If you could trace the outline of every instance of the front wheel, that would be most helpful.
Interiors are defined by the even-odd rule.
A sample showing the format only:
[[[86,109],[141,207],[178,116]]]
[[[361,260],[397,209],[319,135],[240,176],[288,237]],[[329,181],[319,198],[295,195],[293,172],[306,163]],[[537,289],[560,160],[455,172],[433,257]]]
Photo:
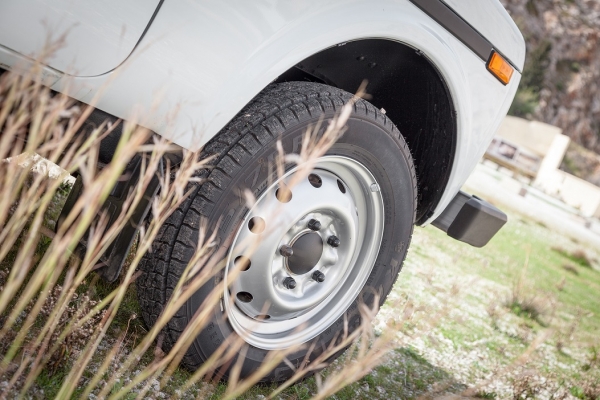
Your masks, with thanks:
[[[270,351],[307,344],[287,357],[288,361],[277,366],[262,381],[282,381],[294,374],[290,364],[297,366],[320,355],[333,341],[343,336],[345,327],[351,332],[360,325],[359,301],[371,306],[378,294],[381,304],[391,289],[404,260],[414,225],[416,202],[416,181],[413,163],[405,142],[390,120],[363,99],[356,102],[343,135],[322,157],[318,158],[309,174],[290,164],[282,177],[276,178],[269,164],[277,154],[276,143],[279,138],[286,153],[299,153],[306,130],[324,120],[323,126],[353,97],[349,93],[320,84],[292,82],[270,86],[252,101],[205,149],[217,157],[207,178],[162,228],[152,253],[147,254],[141,265],[142,275],[138,280],[138,291],[144,321],[151,326],[156,320],[194,251],[192,243],[197,243],[201,217],[216,231],[217,242],[227,255],[224,273],[209,282],[193,295],[166,327],[166,348],[170,347],[213,289],[221,292],[222,300],[211,312],[211,321],[197,337],[182,361],[193,370],[206,361],[230,335],[239,335],[249,346],[239,356],[244,357],[241,376],[254,372]],[[246,208],[239,194],[248,188],[257,200],[252,207]],[[224,284],[232,273],[237,274],[228,287]]]

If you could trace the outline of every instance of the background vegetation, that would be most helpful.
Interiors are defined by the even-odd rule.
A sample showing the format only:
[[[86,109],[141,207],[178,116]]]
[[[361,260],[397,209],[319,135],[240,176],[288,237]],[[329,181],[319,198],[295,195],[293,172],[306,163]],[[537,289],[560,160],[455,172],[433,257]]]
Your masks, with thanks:
[[[600,24],[600,2],[583,0],[501,0],[521,31],[525,40],[527,52],[520,85],[514,101],[509,111],[509,115],[540,121],[559,127],[575,143],[570,148],[562,168],[567,171],[596,185],[600,185],[600,113]]]

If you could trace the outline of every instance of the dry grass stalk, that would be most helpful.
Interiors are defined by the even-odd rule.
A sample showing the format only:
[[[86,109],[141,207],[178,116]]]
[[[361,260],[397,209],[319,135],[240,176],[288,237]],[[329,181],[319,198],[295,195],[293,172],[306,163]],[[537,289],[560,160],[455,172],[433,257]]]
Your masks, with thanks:
[[[480,382],[476,385],[460,393],[460,397],[476,397],[478,393],[479,393],[495,379],[496,379],[500,376],[507,376],[512,372],[522,367],[531,361],[534,356],[535,351],[550,338],[553,333],[552,329],[546,329],[539,334],[529,345],[526,350],[519,355],[515,360],[508,365],[500,368],[492,374],[492,378],[487,379]]]
[[[536,321],[544,326],[548,324],[543,320],[550,312],[553,308],[554,300],[548,296],[542,297],[534,293],[536,291],[529,284],[526,277],[531,249],[530,244],[526,251],[526,256],[521,273],[513,286],[510,297],[505,302],[505,306],[516,314],[520,316],[526,317]]]
[[[570,264],[564,264],[562,268],[568,272],[569,272],[575,275],[579,275],[579,273],[578,269],[574,266]]]
[[[189,193],[189,184],[209,160],[198,160],[198,154],[186,152],[175,173],[160,175],[161,191],[153,201],[151,222],[141,230],[137,247],[117,287],[102,299],[77,301],[100,257],[129,219],[133,206],[140,201],[150,180],[155,176],[164,154],[172,149],[168,142],[155,139],[149,144],[150,132],[131,123],[126,123],[112,163],[98,172],[96,165],[99,140],[115,126],[101,125],[83,141],[75,135],[94,108],[77,104],[62,94],[54,95],[37,81],[39,65],[22,77],[8,73],[0,76],[0,132],[0,159],[9,160],[1,163],[0,189],[4,195],[0,198],[0,261],[5,261],[12,251],[16,254],[0,295],[1,339],[9,342],[0,355],[0,376],[10,376],[9,386],[5,390],[20,390],[20,396],[25,396],[42,372],[61,362],[71,364],[57,396],[63,398],[72,397],[77,389],[84,398],[95,392],[100,397],[122,398],[140,385],[139,398],[148,392],[152,379],[160,378],[164,386],[178,366],[184,352],[207,322],[208,311],[221,300],[221,292],[217,291],[210,295],[169,353],[157,357],[128,384],[113,392],[116,380],[136,365],[142,356],[152,349],[164,326],[189,297],[224,267],[225,253],[214,249],[214,237],[201,233],[196,253],[186,269],[172,296],[156,324],[129,353],[114,373],[110,371],[125,339],[125,332],[104,355],[92,379],[82,388],[81,379],[114,321],[128,288],[136,278],[135,271],[142,257],[150,248],[160,226]],[[378,308],[361,305],[362,325],[351,334],[347,331],[311,364],[300,367],[291,379],[274,392],[273,397],[303,377],[325,367],[329,357],[359,339],[350,351],[363,362],[347,364],[345,373],[333,374],[325,381],[319,380],[319,397],[327,396],[368,373],[389,347],[390,335],[374,339],[370,323]],[[38,154],[69,172],[80,171],[84,184],[84,192],[57,231],[44,254],[38,256],[36,250],[49,228],[45,225],[45,214],[61,184],[60,180],[49,180],[40,175],[32,175],[18,163],[20,154]],[[285,155],[281,149],[277,165],[273,166],[277,176],[282,177],[286,165],[297,164],[299,172],[296,176],[308,175],[315,163],[342,133],[352,109],[350,102],[322,133],[320,124],[307,133],[299,155]],[[112,226],[106,229],[107,216],[96,217],[115,182],[119,179],[129,160],[141,151],[147,155],[140,183],[130,194],[123,212]],[[234,336],[222,345],[182,388],[186,389],[202,378],[220,376],[220,369],[246,348],[243,338]],[[266,361],[251,377],[240,379],[240,365],[233,366],[225,398],[235,398],[253,385],[298,347],[270,353]],[[88,245],[82,260],[76,261],[70,255],[85,234]],[[65,358],[67,342],[79,349],[73,361]],[[237,276],[234,272],[228,277],[229,283]],[[81,304],[78,310],[73,309],[73,304]]]
[[[133,280],[133,273],[141,255],[148,249],[157,227],[143,233],[138,255],[125,275],[124,284],[84,315],[78,315],[58,334],[60,323],[77,289],[94,268],[100,256],[129,218],[128,212],[124,212],[110,229],[104,232],[105,217],[94,223],[94,218],[112,186],[120,176],[127,162],[139,151],[144,150],[150,153],[142,179],[128,200],[131,205],[139,202],[163,155],[171,147],[164,141],[156,141],[150,149],[146,144],[150,133],[131,124],[127,124],[112,163],[100,172],[96,170],[97,147],[99,139],[108,131],[104,125],[97,129],[83,142],[73,146],[75,133],[92,110],[90,106],[81,111],[70,99],[60,95],[53,96],[35,81],[34,72],[23,77],[10,74],[3,75],[0,82],[0,92],[3,98],[0,118],[2,134],[0,152],[4,159],[12,159],[1,164],[3,175],[0,188],[5,195],[0,200],[0,212],[3,224],[0,260],[5,258],[20,237],[21,243],[13,264],[20,268],[12,268],[0,295],[0,315],[4,315],[0,338],[5,338],[19,320],[19,316],[26,308],[28,315],[19,332],[11,341],[11,345],[2,356],[0,374],[4,374],[17,354],[23,353],[20,367],[12,377],[11,386],[17,383],[28,370],[22,394],[28,389],[64,340],[90,321],[108,306],[108,313],[95,330],[96,344],[102,339],[128,286]],[[44,215],[61,181],[50,181],[39,175],[32,176],[15,161],[21,153],[36,153],[70,171],[80,170],[85,186],[84,193],[57,232],[46,252],[40,260],[33,258],[42,233],[47,231],[42,224]],[[184,157],[183,166],[175,175],[173,183],[168,175],[163,180],[163,190],[153,205],[155,216],[165,218],[185,196],[184,189],[195,172],[204,163],[196,161],[197,156],[191,153]],[[49,296],[59,279],[63,279],[63,289],[51,310],[45,310],[45,323],[32,338],[29,328],[37,324]],[[96,346],[91,344],[72,370],[62,394],[72,393],[72,382],[78,383],[77,375],[83,370]],[[72,250],[89,228],[88,250],[80,264],[67,266],[67,261]]]

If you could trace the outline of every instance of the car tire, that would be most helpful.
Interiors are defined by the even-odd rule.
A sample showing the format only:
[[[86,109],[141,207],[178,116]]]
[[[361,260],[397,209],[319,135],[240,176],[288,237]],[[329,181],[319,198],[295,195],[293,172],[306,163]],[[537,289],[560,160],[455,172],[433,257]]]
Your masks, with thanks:
[[[213,167],[203,172],[205,181],[194,184],[192,193],[161,228],[152,249],[141,262],[137,288],[143,319],[150,326],[155,323],[195,250],[202,219],[215,234],[217,246],[228,256],[224,272],[208,282],[190,298],[165,327],[164,349],[169,350],[208,295],[214,290],[221,291],[222,301],[210,311],[210,319],[181,360],[187,368],[198,369],[230,335],[240,335],[249,346],[243,353],[242,378],[254,372],[270,351],[306,343],[263,378],[263,383],[288,379],[294,372],[290,365],[298,366],[322,353],[332,342],[343,336],[345,322],[350,332],[360,325],[359,301],[371,306],[376,298],[381,305],[392,288],[406,255],[414,226],[417,191],[414,165],[407,145],[396,127],[386,116],[365,100],[358,99],[355,103],[343,134],[316,163],[314,171],[291,188],[291,201],[280,201],[277,191],[299,173],[296,165],[286,165],[286,174],[278,181],[268,163],[278,154],[276,144],[279,139],[286,153],[299,153],[304,133],[321,121],[324,127],[352,98],[352,94],[322,84],[303,82],[271,84],[237,115],[204,149],[204,156],[214,156]],[[223,282],[236,266],[238,257],[246,257],[248,266],[227,289]],[[250,190],[258,201],[249,210],[239,193],[245,189]],[[248,240],[257,235],[264,236],[253,252],[246,254]],[[285,257],[280,249],[284,245],[290,245],[293,255]],[[230,371],[224,366],[219,374],[226,379]],[[311,225],[311,220],[320,221],[320,229]],[[268,215],[276,207],[286,211]],[[261,232],[256,231],[257,224],[265,229]]]

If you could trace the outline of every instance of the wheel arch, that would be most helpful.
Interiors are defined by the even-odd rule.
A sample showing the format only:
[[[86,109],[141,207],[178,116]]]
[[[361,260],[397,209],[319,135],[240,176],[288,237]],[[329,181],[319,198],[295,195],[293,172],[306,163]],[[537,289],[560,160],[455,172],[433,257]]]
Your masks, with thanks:
[[[353,41],[325,49],[301,61],[280,75],[276,82],[297,81],[310,81],[324,83],[354,93],[363,81],[367,82],[368,100],[380,109],[384,109],[386,114],[397,126],[407,142],[414,160],[417,174],[418,194],[417,224],[421,224],[431,217],[444,192],[449,179],[455,155],[457,139],[457,121],[454,103],[446,82],[433,62],[417,49],[399,42],[385,39],[365,39]]]

